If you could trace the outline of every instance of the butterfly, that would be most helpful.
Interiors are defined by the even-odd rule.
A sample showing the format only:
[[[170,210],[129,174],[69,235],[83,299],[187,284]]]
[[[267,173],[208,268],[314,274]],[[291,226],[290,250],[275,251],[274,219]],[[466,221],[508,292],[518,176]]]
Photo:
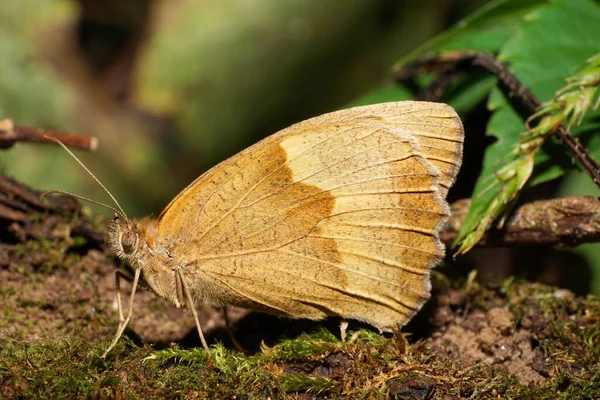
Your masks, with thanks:
[[[464,133],[460,119],[451,107],[440,103],[405,101],[362,106],[329,113],[292,125],[242,151],[204,173],[172,200],[157,218],[129,219],[120,208],[108,228],[109,246],[115,254],[129,263],[135,273],[127,315],[123,314],[119,290],[117,294],[120,322],[116,335],[104,356],[114,347],[133,314],[133,298],[141,278],[154,293],[180,307],[187,307],[192,311],[203,346],[208,350],[195,308],[236,306],[288,317],[318,320],[330,316],[362,321],[386,332],[406,324],[430,296],[430,270],[443,258],[445,249],[438,236],[450,214],[445,197],[461,165]]]

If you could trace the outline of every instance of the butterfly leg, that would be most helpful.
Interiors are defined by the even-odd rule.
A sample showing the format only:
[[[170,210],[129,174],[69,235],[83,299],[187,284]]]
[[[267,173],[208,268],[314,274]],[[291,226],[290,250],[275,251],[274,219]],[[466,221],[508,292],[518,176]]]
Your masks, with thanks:
[[[195,303],[192,298],[190,289],[187,281],[180,267],[176,267],[175,271],[178,275],[181,281],[184,294],[185,295],[186,303],[191,310],[195,320],[196,325],[202,344],[206,351],[209,356],[212,354],[205,340],[199,320],[196,308]]]
[[[232,331],[230,321],[228,315],[228,311],[227,307],[223,307],[222,309],[224,321],[225,321],[225,327],[229,337],[232,342],[233,346],[239,351],[243,353],[247,353],[247,351],[240,343],[236,340],[235,336]]]
[[[133,314],[133,303],[141,271],[141,268],[136,268],[133,280],[132,288],[129,300],[127,318],[124,317],[123,312],[121,298],[121,288],[120,286],[121,278],[128,278],[120,271],[118,269],[115,276],[117,292],[117,301],[119,316],[119,324],[113,340],[102,356],[104,359],[116,344],[122,335]]]
[[[341,342],[345,342],[347,334],[348,321],[343,320],[343,321],[340,322],[340,334]]]

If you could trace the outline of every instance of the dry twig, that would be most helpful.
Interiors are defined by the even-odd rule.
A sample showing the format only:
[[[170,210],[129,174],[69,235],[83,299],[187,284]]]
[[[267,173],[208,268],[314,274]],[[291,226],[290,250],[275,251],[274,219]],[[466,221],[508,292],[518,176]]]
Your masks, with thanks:
[[[576,246],[581,244],[600,241],[600,199],[589,196],[571,196],[557,199],[536,201],[524,204],[515,209],[509,220],[505,222],[502,230],[495,226],[490,227],[478,245],[491,247],[534,246]],[[447,226],[441,233],[442,241],[450,246],[467,215],[472,200],[466,199],[452,203],[452,216]]]
[[[55,144],[53,141],[43,137],[46,136],[56,138],[69,147],[90,151],[96,151],[98,144],[96,137],[89,137],[77,134],[70,133],[18,125],[15,125],[11,119],[5,119],[0,122],[0,149],[6,149],[12,147],[15,143],[20,142],[46,143]]]

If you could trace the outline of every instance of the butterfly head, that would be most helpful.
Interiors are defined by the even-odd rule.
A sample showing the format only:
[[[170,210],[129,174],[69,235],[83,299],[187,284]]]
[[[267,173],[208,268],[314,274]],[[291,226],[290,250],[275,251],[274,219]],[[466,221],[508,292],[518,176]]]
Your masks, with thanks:
[[[115,254],[120,258],[128,258],[134,255],[139,246],[139,235],[137,227],[134,221],[121,221],[118,214],[115,213],[113,220],[108,225],[108,243],[111,250]]]

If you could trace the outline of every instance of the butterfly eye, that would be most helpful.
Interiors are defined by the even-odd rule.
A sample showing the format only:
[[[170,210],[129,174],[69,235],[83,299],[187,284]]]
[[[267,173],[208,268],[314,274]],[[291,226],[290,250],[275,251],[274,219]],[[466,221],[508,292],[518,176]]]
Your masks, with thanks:
[[[124,254],[129,254],[133,253],[137,240],[137,235],[132,231],[126,231],[128,232],[124,232],[121,238],[121,243],[123,250]]]

